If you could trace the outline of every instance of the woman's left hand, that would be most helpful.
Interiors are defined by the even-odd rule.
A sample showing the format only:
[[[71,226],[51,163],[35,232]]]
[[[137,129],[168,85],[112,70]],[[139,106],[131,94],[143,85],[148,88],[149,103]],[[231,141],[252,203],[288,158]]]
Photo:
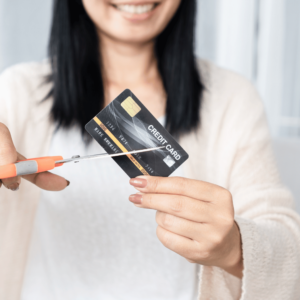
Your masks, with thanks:
[[[234,211],[232,197],[229,191],[219,186],[205,182],[178,177],[163,178],[163,177],[142,176],[130,180],[130,184],[141,192],[130,196],[129,200],[139,207],[144,208],[157,210],[156,219],[158,224],[157,231],[157,236],[164,246],[184,257],[189,261],[195,263],[208,266],[216,266],[221,268],[233,275],[242,278],[243,264],[240,233],[237,225],[234,220]]]

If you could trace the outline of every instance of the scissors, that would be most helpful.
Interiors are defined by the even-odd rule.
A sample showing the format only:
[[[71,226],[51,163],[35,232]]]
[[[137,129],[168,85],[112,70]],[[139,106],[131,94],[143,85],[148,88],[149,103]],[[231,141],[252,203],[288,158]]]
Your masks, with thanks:
[[[0,166],[0,179],[2,179],[31,174],[45,172],[61,166],[66,163],[73,162],[77,163],[84,160],[88,160],[127,155],[157,150],[166,147],[162,146],[160,147],[150,148],[119,153],[112,154],[104,153],[92,155],[84,156],[80,157],[79,155],[76,155],[71,158],[65,159],[61,156],[55,156],[43,157],[28,159],[16,162],[8,165]]]

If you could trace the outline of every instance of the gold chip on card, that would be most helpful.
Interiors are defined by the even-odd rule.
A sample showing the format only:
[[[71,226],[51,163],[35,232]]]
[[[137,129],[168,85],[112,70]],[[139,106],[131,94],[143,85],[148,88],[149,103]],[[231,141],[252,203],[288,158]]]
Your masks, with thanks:
[[[128,114],[132,117],[134,117],[141,109],[133,99],[129,96],[121,103],[121,105]]]

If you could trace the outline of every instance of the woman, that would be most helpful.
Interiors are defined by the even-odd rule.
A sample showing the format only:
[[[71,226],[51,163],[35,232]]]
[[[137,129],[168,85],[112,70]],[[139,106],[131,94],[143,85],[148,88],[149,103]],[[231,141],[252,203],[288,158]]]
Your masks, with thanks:
[[[128,181],[127,177],[112,160],[66,166],[57,170],[57,174],[46,173],[22,176],[25,180],[20,187],[21,178],[2,180],[1,199],[1,266],[0,271],[1,299],[197,299],[298,299],[300,295],[299,283],[300,271],[300,219],[292,209],[291,194],[281,185],[273,159],[263,107],[252,85],[237,75],[218,68],[204,61],[195,62],[193,51],[195,8],[196,1],[164,0],[68,0],[56,0],[50,43],[50,61],[15,66],[3,73],[0,80],[0,166],[24,158],[20,153],[29,157],[61,154],[67,157],[77,154],[85,155],[101,152],[97,143],[89,139],[84,132],[84,125],[96,114],[126,88],[130,88],[147,107],[179,140],[191,158],[169,178],[149,177],[142,176]]]

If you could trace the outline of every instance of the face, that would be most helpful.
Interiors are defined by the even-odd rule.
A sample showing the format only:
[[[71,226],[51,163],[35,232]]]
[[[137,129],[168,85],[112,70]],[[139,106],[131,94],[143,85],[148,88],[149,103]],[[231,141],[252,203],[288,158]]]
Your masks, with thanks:
[[[178,9],[181,0],[83,0],[83,4],[87,13],[95,24],[99,32],[113,39],[125,42],[136,43],[143,43],[152,40],[163,31]]]

